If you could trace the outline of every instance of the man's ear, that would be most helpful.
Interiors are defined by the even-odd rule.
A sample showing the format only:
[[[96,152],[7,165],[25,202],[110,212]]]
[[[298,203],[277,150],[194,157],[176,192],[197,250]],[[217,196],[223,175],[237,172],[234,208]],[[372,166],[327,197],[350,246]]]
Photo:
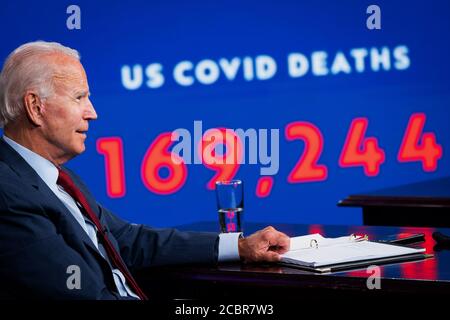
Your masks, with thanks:
[[[33,125],[38,126],[38,127],[42,125],[43,111],[42,101],[38,95],[35,91],[27,91],[25,94],[24,99],[24,103],[26,115],[28,119]]]

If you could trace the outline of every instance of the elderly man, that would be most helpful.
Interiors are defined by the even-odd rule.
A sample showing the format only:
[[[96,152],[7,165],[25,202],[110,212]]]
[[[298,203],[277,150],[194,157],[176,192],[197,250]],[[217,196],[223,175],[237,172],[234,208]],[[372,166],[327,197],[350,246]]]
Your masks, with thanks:
[[[278,261],[281,254],[289,249],[290,238],[270,226],[246,238],[238,234],[221,234],[197,232],[181,232],[174,229],[154,229],[147,226],[128,223],[98,204],[78,176],[63,167],[65,163],[85,150],[85,141],[90,121],[96,119],[97,115],[89,98],[89,89],[86,74],[76,51],[60,44],[39,41],[22,45],[11,53],[4,64],[0,77],[0,127],[5,128],[0,143],[0,297],[7,298],[87,299],[147,299],[145,294],[133,277],[132,272],[149,266],[188,263],[204,263],[213,264],[224,260],[263,261]],[[79,271],[80,282],[72,286],[69,278],[74,271]]]

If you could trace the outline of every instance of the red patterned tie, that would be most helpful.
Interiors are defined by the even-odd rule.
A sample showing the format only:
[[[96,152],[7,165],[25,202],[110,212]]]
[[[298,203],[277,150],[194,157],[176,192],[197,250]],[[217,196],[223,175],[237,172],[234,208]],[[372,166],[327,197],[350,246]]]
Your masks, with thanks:
[[[108,238],[98,218],[93,211],[84,195],[74,183],[70,176],[63,170],[59,169],[59,174],[57,182],[70,196],[82,206],[82,212],[94,223],[97,228],[99,236],[106,250],[111,263],[122,272],[127,282],[137,295],[143,300],[148,300],[148,299],[131,274],[126,267],[118,252],[117,252]]]

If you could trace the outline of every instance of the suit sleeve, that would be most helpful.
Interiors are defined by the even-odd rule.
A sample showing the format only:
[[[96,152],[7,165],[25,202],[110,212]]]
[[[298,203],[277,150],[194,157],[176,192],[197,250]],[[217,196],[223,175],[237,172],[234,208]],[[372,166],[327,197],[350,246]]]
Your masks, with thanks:
[[[129,223],[123,220],[100,205],[99,209],[104,218],[119,246],[121,255],[127,265],[133,270],[138,270],[145,267],[165,265],[194,263],[217,264],[218,242],[219,238],[217,233],[207,232],[183,232],[176,229],[169,228],[161,229],[153,228],[145,225]]]
[[[123,299],[115,292],[111,291],[106,287],[104,279],[99,279],[102,275],[97,266],[89,265],[81,254],[69,246],[64,238],[47,215],[42,207],[36,207],[35,203],[25,201],[19,205],[16,200],[21,191],[19,187],[10,184],[7,189],[0,191],[0,274],[1,282],[0,297],[4,299],[24,298],[29,299]]]

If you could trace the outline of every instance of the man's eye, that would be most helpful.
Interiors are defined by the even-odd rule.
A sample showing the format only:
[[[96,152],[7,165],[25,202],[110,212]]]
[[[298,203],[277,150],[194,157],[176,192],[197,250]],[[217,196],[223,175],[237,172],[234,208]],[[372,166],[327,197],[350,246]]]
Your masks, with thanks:
[[[77,102],[78,101],[82,101],[80,100],[84,97],[83,96],[80,96],[76,97]]]

